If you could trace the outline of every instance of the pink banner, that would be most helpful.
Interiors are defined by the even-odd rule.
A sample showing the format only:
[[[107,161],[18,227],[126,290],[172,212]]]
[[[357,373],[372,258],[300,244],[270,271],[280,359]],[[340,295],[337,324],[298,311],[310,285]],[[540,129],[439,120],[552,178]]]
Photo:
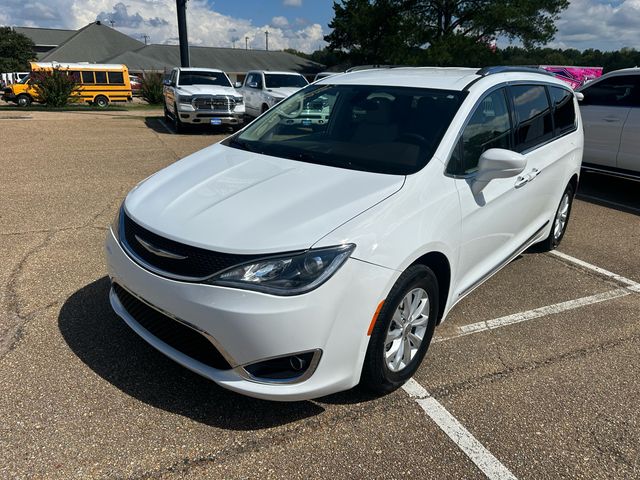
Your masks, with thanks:
[[[602,75],[603,67],[585,67],[563,66],[552,66],[542,65],[539,67],[554,74],[555,76],[569,84],[574,89],[594,79],[598,78]]]

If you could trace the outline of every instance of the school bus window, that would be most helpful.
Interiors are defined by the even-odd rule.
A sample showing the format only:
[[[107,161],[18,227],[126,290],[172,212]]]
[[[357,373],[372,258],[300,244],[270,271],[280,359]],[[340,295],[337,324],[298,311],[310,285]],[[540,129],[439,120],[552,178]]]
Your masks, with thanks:
[[[94,83],[94,76],[93,71],[82,71],[81,73],[82,79],[82,83],[90,84]]]
[[[107,82],[107,76],[106,72],[102,71],[95,71],[95,83],[98,84],[106,84]]]
[[[122,85],[124,84],[124,80],[123,73],[121,72],[108,72],[109,85],[110,84],[118,84]]]

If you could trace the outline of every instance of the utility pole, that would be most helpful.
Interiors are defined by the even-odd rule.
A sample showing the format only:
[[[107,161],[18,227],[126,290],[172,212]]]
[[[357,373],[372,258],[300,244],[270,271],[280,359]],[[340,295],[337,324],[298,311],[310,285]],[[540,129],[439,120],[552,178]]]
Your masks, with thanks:
[[[113,28],[115,23],[116,22],[112,19],[110,19],[109,22],[111,24],[111,28]]]
[[[266,48],[267,52],[269,49],[269,45],[268,41],[269,33],[268,31],[265,31]]]
[[[186,9],[186,4],[188,0],[176,0],[178,27],[180,49],[181,67],[189,67],[190,65],[187,30]]]
[[[245,49],[248,50],[248,43],[249,37],[247,36],[245,36]]]
[[[147,45],[147,43],[150,37],[145,33],[146,34],[142,34],[141,36],[144,40],[145,45]]]
[[[236,41],[235,39],[232,39],[232,48],[235,49],[235,45]]]

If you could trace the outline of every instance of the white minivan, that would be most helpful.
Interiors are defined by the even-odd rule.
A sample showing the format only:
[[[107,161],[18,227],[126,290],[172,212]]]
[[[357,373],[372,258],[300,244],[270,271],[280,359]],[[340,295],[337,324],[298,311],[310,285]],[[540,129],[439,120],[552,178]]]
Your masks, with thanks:
[[[302,400],[326,395],[360,385],[377,392],[390,392],[411,377],[421,363],[436,327],[458,301],[531,245],[553,250],[563,237],[577,185],[583,149],[583,129],[574,93],[561,81],[537,71],[496,66],[483,69],[431,68],[380,69],[336,75],[316,82],[283,101],[236,134],[166,168],[139,183],[127,196],[106,238],[106,257],[112,285],[110,300],[114,311],[145,340],[173,360],[233,391],[271,400]],[[304,120],[319,111],[327,121]]]

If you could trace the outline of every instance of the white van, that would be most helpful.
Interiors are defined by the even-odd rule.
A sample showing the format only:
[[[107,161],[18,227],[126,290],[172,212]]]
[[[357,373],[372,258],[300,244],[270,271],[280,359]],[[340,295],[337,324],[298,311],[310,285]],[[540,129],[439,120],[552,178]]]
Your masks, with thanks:
[[[574,92],[561,81],[534,70],[498,67],[485,69],[409,68],[355,72],[321,80],[290,96],[232,137],[187,157],[143,181],[128,194],[106,239],[106,258],[112,285],[110,300],[115,312],[146,341],[179,363],[229,389],[255,397],[277,400],[309,399],[348,389],[359,383],[377,392],[390,392],[411,377],[421,363],[436,328],[457,302],[534,243],[551,250],[563,239],[578,181],[583,149],[583,130]],[[289,122],[312,110],[326,111],[326,122]]]

